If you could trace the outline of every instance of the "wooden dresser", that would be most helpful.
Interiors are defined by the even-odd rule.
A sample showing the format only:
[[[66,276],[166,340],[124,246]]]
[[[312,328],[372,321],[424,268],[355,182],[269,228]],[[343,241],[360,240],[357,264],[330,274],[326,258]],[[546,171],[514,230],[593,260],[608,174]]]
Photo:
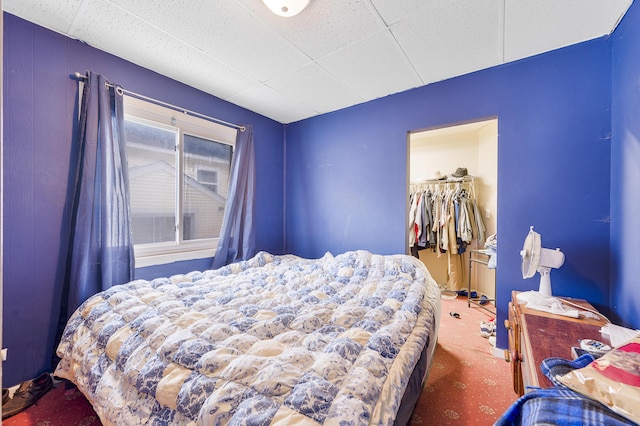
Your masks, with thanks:
[[[504,352],[506,360],[512,364],[513,385],[516,393],[523,396],[527,386],[542,387],[550,387],[554,385],[541,373],[540,364],[544,359],[552,357],[559,357],[572,360],[571,346],[579,346],[580,339],[594,339],[610,344],[608,336],[600,333],[600,328],[608,323],[602,316],[598,319],[586,318],[582,315],[578,319],[525,308],[523,303],[517,300],[518,292],[514,291],[512,295],[512,300],[509,304],[509,318],[505,322],[505,326],[508,330],[509,342],[509,350]],[[584,300],[578,299],[563,298],[584,307],[597,312],[594,307]]]

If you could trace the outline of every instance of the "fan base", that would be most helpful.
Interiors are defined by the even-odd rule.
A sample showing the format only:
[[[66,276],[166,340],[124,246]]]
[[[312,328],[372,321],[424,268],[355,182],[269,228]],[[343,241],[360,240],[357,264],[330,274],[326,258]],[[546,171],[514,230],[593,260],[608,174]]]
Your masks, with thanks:
[[[552,295],[550,275],[550,268],[546,268],[538,267],[538,271],[540,274],[540,278],[539,293],[544,296],[551,297]]]

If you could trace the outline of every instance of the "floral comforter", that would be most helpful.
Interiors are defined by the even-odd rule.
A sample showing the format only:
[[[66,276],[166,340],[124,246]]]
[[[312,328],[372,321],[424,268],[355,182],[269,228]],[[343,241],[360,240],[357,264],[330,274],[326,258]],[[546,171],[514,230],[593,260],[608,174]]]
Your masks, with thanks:
[[[88,398],[104,425],[170,424],[237,425],[343,425],[392,424],[409,377],[426,343],[436,338],[440,291],[422,263],[413,257],[402,255],[384,256],[356,250],[333,257],[330,253],[319,259],[305,259],[290,255],[278,256],[260,252],[254,258],[218,269],[152,280],[139,280],[113,287],[88,299],[69,320],[57,353],[62,358],[54,374],[74,382]]]

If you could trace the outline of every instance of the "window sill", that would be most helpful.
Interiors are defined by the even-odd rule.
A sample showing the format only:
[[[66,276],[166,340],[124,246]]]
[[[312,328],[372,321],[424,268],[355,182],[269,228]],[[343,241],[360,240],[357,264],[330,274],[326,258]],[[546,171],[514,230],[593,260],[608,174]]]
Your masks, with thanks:
[[[172,263],[174,262],[214,257],[216,250],[210,248],[208,249],[203,249],[188,251],[170,253],[150,255],[136,256],[135,263],[136,268],[146,267]]]

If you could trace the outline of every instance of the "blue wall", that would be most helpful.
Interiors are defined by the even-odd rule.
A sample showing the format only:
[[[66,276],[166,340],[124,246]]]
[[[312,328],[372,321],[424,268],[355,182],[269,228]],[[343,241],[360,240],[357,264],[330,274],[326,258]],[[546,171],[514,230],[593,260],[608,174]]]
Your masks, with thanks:
[[[605,311],[609,303],[609,189],[610,171],[611,43],[605,39],[599,39],[531,58],[430,85],[289,125],[286,140],[286,250],[303,256],[318,257],[328,250],[334,253],[360,248],[382,253],[406,253],[407,131],[494,116],[498,117],[498,260],[497,279],[498,323],[502,324],[507,315],[507,305],[512,290],[538,289],[538,276],[530,280],[522,280],[519,253],[531,224],[540,232],[545,247],[560,247],[566,255],[565,266],[552,272],[553,291],[558,295],[586,298]],[[507,347],[507,333],[498,330],[498,347]]]
[[[68,237],[68,208],[66,204],[70,165],[76,155],[72,148],[74,121],[77,99],[77,83],[69,77],[75,72],[96,71],[129,90],[231,122],[253,124],[256,149],[257,186],[256,213],[256,245],[259,249],[279,253],[283,251],[284,206],[283,126],[279,123],[221,100],[78,42],[49,31],[11,15],[4,14],[4,160],[3,168],[5,189],[4,200],[4,296],[3,345],[9,348],[7,361],[3,364],[4,384],[11,386],[49,369],[61,294]],[[146,268],[136,271],[136,276],[146,278],[207,268],[211,259]]]
[[[612,131],[613,137],[611,179],[611,258],[612,271],[611,278],[612,305],[625,325],[640,329],[640,264],[636,245],[640,234],[640,36],[640,4],[636,3],[630,8],[614,34],[613,48]]]
[[[131,90],[232,122],[255,124],[258,176],[257,207],[258,249],[313,257],[355,249],[365,249],[384,254],[406,252],[407,135],[409,131],[498,116],[498,201],[499,267],[497,271],[498,323],[503,323],[511,290],[537,289],[538,277],[526,281],[521,278],[519,250],[531,224],[542,234],[544,247],[560,247],[567,257],[563,267],[551,272],[555,294],[585,298],[607,313],[612,305],[624,322],[639,327],[640,295],[635,291],[639,265],[633,256],[640,201],[640,125],[638,121],[640,68],[640,6],[634,4],[613,37],[591,41],[502,66],[455,78],[285,126],[176,82],[105,53],[5,14],[4,145],[5,149],[4,306],[3,331],[10,358],[4,364],[5,385],[13,385],[47,368],[53,343],[52,326],[56,320],[64,270],[69,165],[75,156],[72,146],[77,84],[68,75],[92,69]],[[147,278],[207,267],[208,259],[136,270],[137,276]],[[507,347],[507,335],[499,328],[498,347]]]

